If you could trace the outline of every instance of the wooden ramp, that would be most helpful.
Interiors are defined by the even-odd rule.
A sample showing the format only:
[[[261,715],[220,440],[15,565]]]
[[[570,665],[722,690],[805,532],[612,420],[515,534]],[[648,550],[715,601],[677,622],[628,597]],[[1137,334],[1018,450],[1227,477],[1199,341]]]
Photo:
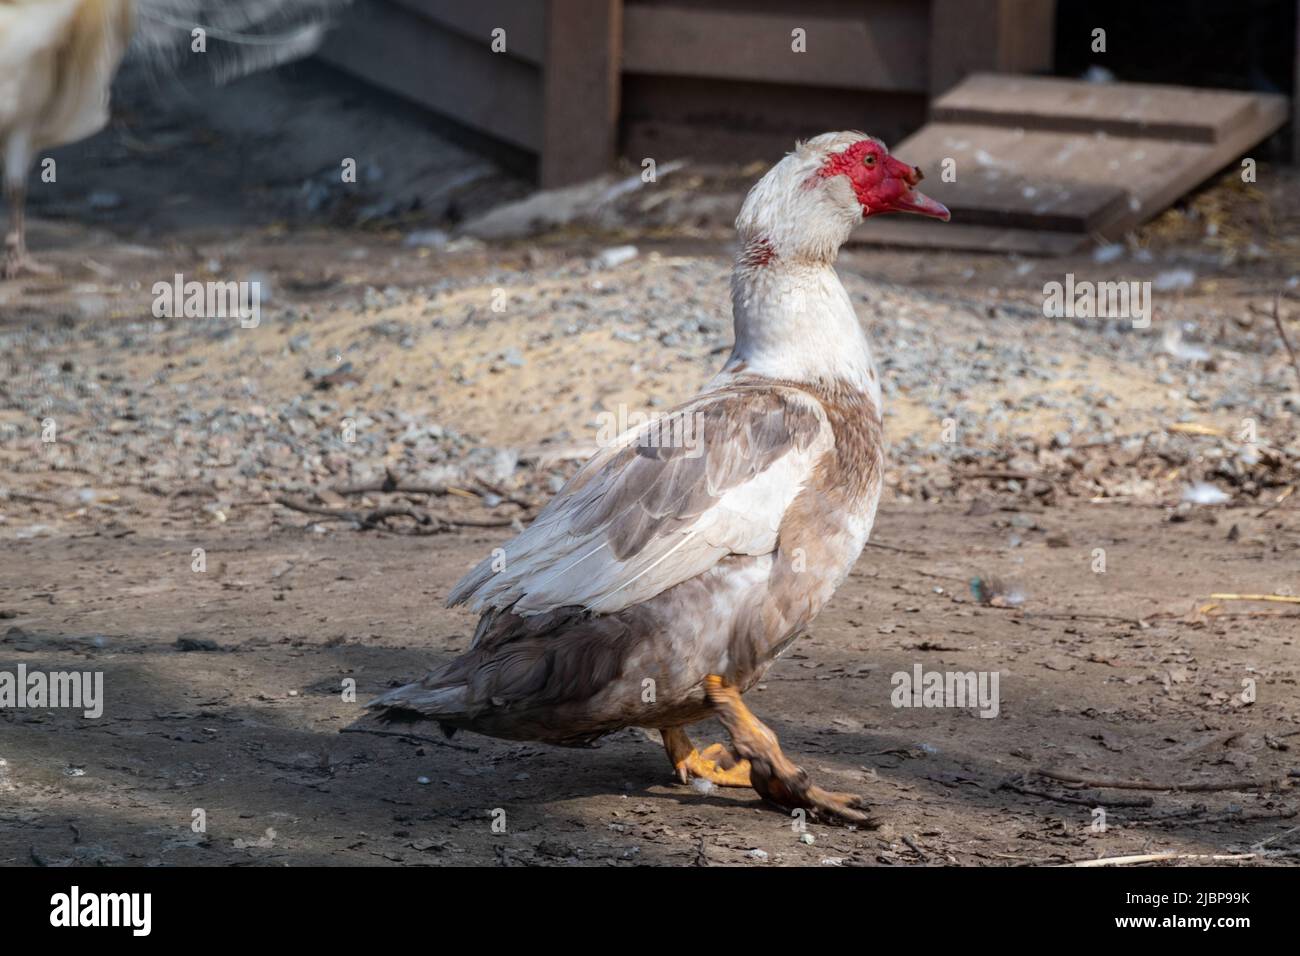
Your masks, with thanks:
[[[1280,128],[1288,120],[1288,102],[1285,96],[1126,83],[1099,84],[1050,78],[979,74],[971,76],[932,103],[930,123],[892,148],[892,153],[926,172],[924,191],[950,208],[953,220],[946,224],[904,217],[880,217],[854,234],[862,242],[1054,255],[1072,252],[1091,240],[1113,240],[1154,216]],[[945,159],[955,162],[955,181],[943,182]]]

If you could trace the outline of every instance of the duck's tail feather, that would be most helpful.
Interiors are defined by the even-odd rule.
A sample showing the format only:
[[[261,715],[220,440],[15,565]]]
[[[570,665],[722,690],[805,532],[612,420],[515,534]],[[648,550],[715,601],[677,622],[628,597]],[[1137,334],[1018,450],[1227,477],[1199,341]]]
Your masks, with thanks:
[[[477,593],[494,575],[496,570],[493,565],[496,558],[489,556],[481,561],[454,586],[448,595],[446,602],[446,607],[454,607],[468,602],[477,595],[481,598]],[[475,608],[479,607],[479,602],[475,602]]]
[[[448,718],[465,714],[468,689],[465,683],[430,687],[427,680],[405,685],[391,690],[368,702],[365,706],[369,709],[377,711],[380,719],[390,721]]]
[[[445,737],[451,738],[459,728],[466,711],[467,689],[465,683],[453,683],[430,687],[430,678],[426,677],[423,681],[409,684],[393,689],[366,703],[367,713],[346,728],[352,731],[381,730],[391,732],[405,726],[436,722]]]

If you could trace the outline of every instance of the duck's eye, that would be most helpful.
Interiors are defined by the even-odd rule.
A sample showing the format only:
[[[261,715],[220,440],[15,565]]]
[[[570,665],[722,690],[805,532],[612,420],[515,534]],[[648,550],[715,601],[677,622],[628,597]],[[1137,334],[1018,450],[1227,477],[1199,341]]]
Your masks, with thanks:
[[[864,165],[868,167],[874,167],[876,164],[876,158],[875,154],[867,154],[863,160]]]

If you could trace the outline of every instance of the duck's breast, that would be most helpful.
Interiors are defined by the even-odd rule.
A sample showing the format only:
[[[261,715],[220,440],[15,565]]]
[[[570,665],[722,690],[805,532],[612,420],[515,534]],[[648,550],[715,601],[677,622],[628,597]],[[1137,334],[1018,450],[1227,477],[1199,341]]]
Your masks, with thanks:
[[[828,388],[817,395],[826,409],[835,437],[834,447],[825,453],[809,481],[784,514],[761,601],[755,616],[738,618],[728,653],[735,681],[743,687],[754,683],[796,636],[809,626],[855,565],[869,537],[880,497],[883,473],[883,443],[881,418],[875,404],[864,393]]]

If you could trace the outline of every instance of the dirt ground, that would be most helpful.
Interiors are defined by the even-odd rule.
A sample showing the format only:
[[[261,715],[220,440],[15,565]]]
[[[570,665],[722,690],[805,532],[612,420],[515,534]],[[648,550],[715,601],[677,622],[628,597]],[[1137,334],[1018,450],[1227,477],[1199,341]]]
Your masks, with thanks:
[[[971,567],[1007,567],[1006,512],[915,505],[884,508],[876,540],[907,552],[870,548],[828,611],[750,696],[752,705],[822,784],[864,793],[885,823],[876,831],[808,825],[811,844],[747,790],[701,792],[674,782],[655,735],[629,730],[590,750],[568,750],[459,735],[451,742],[338,734],[359,712],[342,698],[343,680],[354,679],[361,700],[466,647],[471,615],[439,607],[453,580],[507,532],[422,537],[352,533],[324,536],[288,527],[270,535],[227,528],[182,533],[160,529],[7,542],[0,570],[0,606],[18,615],[0,646],[0,665],[104,671],[108,700],[104,717],[89,721],[62,711],[6,712],[2,736],[0,858],[3,863],[265,864],[795,864],[1044,863],[1147,852],[1234,853],[1293,828],[1298,799],[1279,785],[1218,793],[1071,792],[1026,772],[1045,767],[1086,776],[1184,782],[1282,778],[1297,765],[1297,622],[1274,618],[1196,619],[1193,605],[1227,582],[1245,591],[1268,591],[1300,569],[1294,536],[1249,513],[1171,524],[1161,512],[1140,507],[1080,505],[1035,512],[1020,571],[1041,612],[975,606],[965,584]],[[1002,708],[994,720],[966,711],[891,707],[891,675],[919,663],[929,670],[998,670]],[[1093,832],[1093,806],[1136,799],[1148,806],[1109,806],[1104,833]],[[1106,574],[1089,571],[1091,547],[1108,549]],[[194,546],[208,549],[208,573],[190,570]],[[1241,705],[1242,679],[1258,680],[1258,700]],[[196,808],[206,812],[207,834],[190,830]],[[213,649],[183,651],[177,640],[215,642]],[[701,725],[696,740],[720,739],[718,726]],[[493,832],[494,812],[504,810],[505,832]],[[1229,523],[1241,529],[1237,542],[1225,543]]]
[[[1300,175],[1268,166],[1256,190],[1217,185],[1112,250],[1059,260],[852,248],[839,269],[880,354],[890,448],[885,493],[872,544],[826,612],[750,695],[750,704],[821,784],[864,794],[883,823],[874,831],[809,824],[806,834],[747,790],[702,791],[674,782],[656,734],[629,729],[583,751],[459,736],[452,741],[341,733],[369,698],[465,648],[475,620],[441,605],[455,579],[530,516],[592,447],[601,414],[660,409],[691,394],[721,361],[729,343],[727,201],[711,204],[707,220],[483,243],[390,217],[375,224],[287,224],[276,201],[205,229],[202,194],[177,222],[158,226],[129,191],[89,225],[38,213],[31,243],[62,275],[0,284],[0,668],[103,671],[107,703],[98,720],[64,710],[0,709],[0,864],[174,864],[1021,865],[1143,853],[1244,854],[1241,865],[1292,865],[1299,859],[1300,607],[1210,597],[1219,592],[1295,597],[1300,576],[1300,501],[1295,492],[1300,392],[1270,316],[1274,293],[1293,331],[1300,256]],[[1068,273],[1162,284],[1151,331],[1140,336],[1109,322],[1044,319],[1042,284]],[[243,330],[229,318],[155,318],[151,285],[178,272],[192,279],[260,279],[268,291],[261,327]],[[892,676],[924,670],[998,672],[1000,711],[894,707]],[[134,164],[161,148],[219,150],[222,137],[175,137],[163,123],[91,142],[115,182],[141,188]],[[711,192],[708,177],[684,176],[657,211]],[[1178,790],[1102,787],[1123,781],[1179,784]],[[697,743],[720,739],[720,726],[695,727]]]
[[[0,723],[0,861],[8,863],[354,863],[1013,864],[1168,851],[1214,854],[1293,846],[1297,799],[1285,783],[1300,735],[1296,613],[1285,606],[1234,605],[1199,614],[1213,592],[1291,593],[1300,571],[1300,531],[1293,502],[1271,492],[1206,509],[1124,494],[1096,500],[968,479],[946,498],[898,493],[909,459],[896,460],[874,541],[828,610],[752,695],[755,709],[822,783],[866,794],[885,824],[873,832],[810,825],[811,844],[747,790],[700,791],[674,783],[655,735],[629,730],[586,752],[462,737],[449,742],[338,734],[360,711],[342,692],[349,677],[361,701],[466,647],[472,616],[440,607],[453,581],[511,530],[460,528],[433,536],[358,529],[274,506],[271,497],[294,481],[267,473],[234,483],[229,450],[205,437],[194,473],[151,478],[144,463],[107,458],[97,474],[70,461],[33,461],[27,433],[10,445],[0,584],[0,668],[103,670],[108,695],[104,717],[90,721],[63,711],[3,711]],[[65,336],[39,343],[23,330],[29,351],[7,380],[16,392],[27,369],[63,363],[108,383],[120,365],[124,384],[178,412],[185,394],[147,381],[151,366],[191,368],[187,380],[240,384],[220,363],[248,363],[245,355],[188,361],[204,335],[167,328],[140,348],[111,351],[96,335],[119,333],[121,315],[55,319]],[[566,414],[549,405],[533,418],[511,409],[543,384],[485,387],[472,377],[431,387],[438,418],[499,446],[553,435]],[[892,674],[924,669],[1000,672],[1001,713],[892,707]],[[583,420],[618,385],[620,356],[541,372],[558,395],[579,394]],[[1254,789],[1181,793],[1069,788],[1033,773],[1041,768],[1086,777],[1189,783],[1280,780]],[[317,336],[373,325],[376,316],[340,303],[385,280],[389,266],[340,282]],[[284,366],[301,360],[280,343],[270,347],[259,401],[312,389]],[[422,404],[405,366],[367,375],[386,384],[368,403]],[[694,387],[714,358],[704,349],[691,366],[674,365],[655,383],[668,401]],[[17,292],[39,314],[56,313],[79,290],[64,278]],[[986,607],[973,599],[970,578],[1011,582],[1027,599],[1017,608]],[[513,517],[511,504],[450,498],[441,513]],[[693,256],[689,267],[725,278],[725,249]],[[159,410],[122,417],[116,451]],[[481,280],[491,256],[477,251],[461,268]],[[104,257],[118,270],[139,269],[120,248]],[[444,360],[456,354],[450,334],[432,330]],[[68,427],[102,433],[105,419],[90,415]],[[192,571],[193,548],[206,550],[207,571]],[[1106,831],[1094,832],[1094,806],[1106,808]],[[1257,700],[1241,702],[1246,678],[1257,681]],[[206,813],[206,835],[190,829],[197,809]],[[717,738],[719,726],[700,726],[697,741]],[[1105,549],[1106,572],[1094,572],[1095,548]],[[417,251],[390,252],[426,269]]]

